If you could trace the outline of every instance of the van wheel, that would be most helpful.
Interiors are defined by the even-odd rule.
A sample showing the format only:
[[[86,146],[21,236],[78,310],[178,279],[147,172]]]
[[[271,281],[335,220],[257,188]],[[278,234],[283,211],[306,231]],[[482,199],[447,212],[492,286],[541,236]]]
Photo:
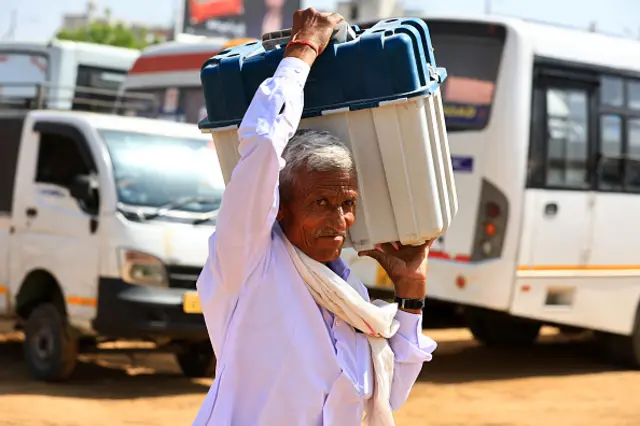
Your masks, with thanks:
[[[475,339],[487,346],[498,347],[521,347],[533,344],[537,338],[540,330],[541,325],[538,323],[515,317],[502,312],[480,309],[471,309],[466,311],[465,316],[467,321],[467,325]]]
[[[207,341],[196,343],[183,343],[181,349],[176,355],[176,359],[183,373],[186,377],[197,378],[213,378],[215,373],[216,363],[216,359],[210,343]]]
[[[78,340],[72,333],[66,319],[58,309],[52,303],[44,303],[35,307],[30,314],[25,325],[25,333],[24,350],[27,366],[32,377],[38,380],[47,381],[60,381],[68,379],[74,370],[77,362],[78,348]]]

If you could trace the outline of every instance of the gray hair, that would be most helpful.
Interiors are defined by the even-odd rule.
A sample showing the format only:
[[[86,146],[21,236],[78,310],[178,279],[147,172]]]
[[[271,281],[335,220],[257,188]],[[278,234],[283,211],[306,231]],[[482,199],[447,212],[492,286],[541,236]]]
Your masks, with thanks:
[[[289,141],[283,152],[282,156],[285,161],[285,166],[280,172],[280,195],[283,200],[287,200],[291,193],[296,174],[302,171],[324,171],[345,170],[355,175],[355,167],[351,153],[343,142],[329,132],[306,129],[302,129],[297,131]]]

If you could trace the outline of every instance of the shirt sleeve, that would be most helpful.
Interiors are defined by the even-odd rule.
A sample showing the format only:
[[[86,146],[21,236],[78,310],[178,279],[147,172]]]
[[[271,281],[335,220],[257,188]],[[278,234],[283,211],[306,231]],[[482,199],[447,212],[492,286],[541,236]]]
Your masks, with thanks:
[[[267,251],[271,236],[271,231],[279,208],[278,184],[280,171],[284,164],[281,154],[298,127],[303,109],[303,89],[311,66],[297,58],[283,58],[272,78],[264,81],[257,90],[238,130],[240,158],[225,189],[216,223],[216,230],[209,241],[209,256],[208,263],[217,282],[224,287],[223,291],[237,291]]]
[[[436,342],[422,333],[422,315],[410,313],[398,310],[395,318],[399,321],[400,326],[396,334],[389,339],[389,343],[394,354],[394,373],[391,387],[390,402],[393,412],[401,407],[407,399],[424,363],[432,360],[432,354],[437,346]]]

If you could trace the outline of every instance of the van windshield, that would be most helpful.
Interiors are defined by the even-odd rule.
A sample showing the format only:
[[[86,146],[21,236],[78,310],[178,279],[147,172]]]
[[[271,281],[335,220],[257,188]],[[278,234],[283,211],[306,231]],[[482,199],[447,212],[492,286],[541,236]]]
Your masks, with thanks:
[[[157,208],[172,205],[171,210],[196,213],[212,212],[219,209],[224,188],[224,182],[213,143],[204,139],[185,138],[116,130],[98,130],[104,140],[110,155],[115,177],[118,201],[126,205]],[[190,199],[194,200],[190,202],[181,202]]]

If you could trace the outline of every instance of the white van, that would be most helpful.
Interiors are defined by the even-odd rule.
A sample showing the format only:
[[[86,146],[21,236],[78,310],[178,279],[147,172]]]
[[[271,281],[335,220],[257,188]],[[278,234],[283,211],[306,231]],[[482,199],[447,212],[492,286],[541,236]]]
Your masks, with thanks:
[[[128,338],[154,341],[160,349],[173,351],[186,376],[213,376],[215,361],[202,315],[187,313],[183,299],[186,291],[195,288],[195,283],[207,255],[208,238],[212,233],[224,186],[215,150],[209,137],[201,134],[194,125],[158,120],[72,111],[33,110],[0,112],[0,330],[23,329],[25,334],[25,358],[33,378],[44,380],[68,379],[74,368],[78,352],[105,340]]]

